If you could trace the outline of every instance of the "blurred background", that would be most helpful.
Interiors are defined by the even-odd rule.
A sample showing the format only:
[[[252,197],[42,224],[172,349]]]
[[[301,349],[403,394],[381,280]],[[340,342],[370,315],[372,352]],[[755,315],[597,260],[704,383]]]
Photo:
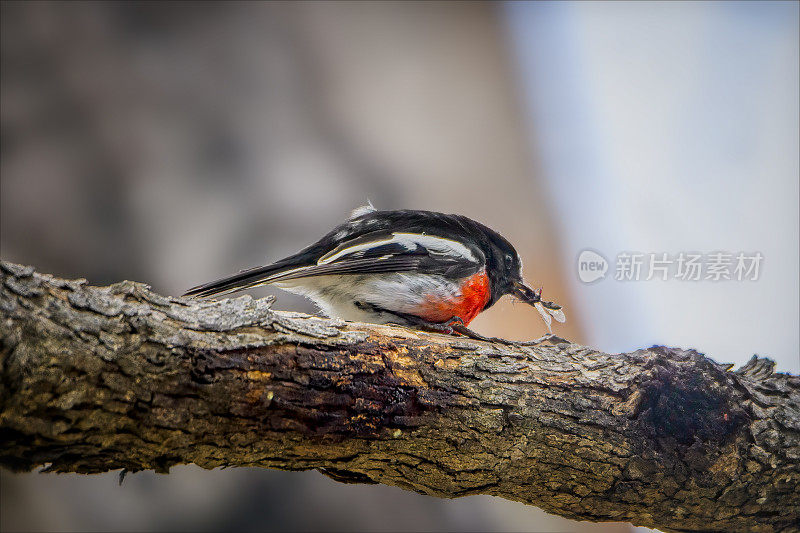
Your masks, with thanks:
[[[177,295],[192,285],[283,257],[314,241],[369,198],[380,209],[413,208],[462,213],[490,225],[515,243],[524,260],[526,279],[565,306],[568,321],[557,334],[613,353],[659,344],[696,348],[721,362],[744,363],[754,352],[775,359],[779,370],[800,373],[798,241],[798,8],[798,2],[360,3],[60,3],[1,3],[0,150],[0,257],[64,277],[84,277],[96,285],[131,279],[149,283],[158,292]],[[443,501],[389,487],[341,485],[314,472],[289,473],[255,469],[204,470],[184,465],[167,475],[131,474],[119,488],[116,473],[93,476],[0,473],[2,531],[300,530],[629,531],[630,525],[579,523],[549,515],[535,508],[486,496]],[[757,281],[615,280],[615,256],[631,253],[760,252],[764,257]],[[504,300],[472,323],[479,333],[523,339],[541,336],[544,326],[533,309]],[[577,258],[584,248],[599,252],[611,263],[606,278],[587,285],[577,275]],[[313,312],[307,301],[278,292],[277,308]]]

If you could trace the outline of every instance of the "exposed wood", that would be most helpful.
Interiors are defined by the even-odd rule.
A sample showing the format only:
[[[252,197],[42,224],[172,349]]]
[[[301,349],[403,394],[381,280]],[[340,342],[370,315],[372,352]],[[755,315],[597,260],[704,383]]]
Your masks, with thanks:
[[[271,310],[269,301],[245,297],[215,301],[194,301],[157,295],[140,283],[124,282],[104,288],[38,274],[31,268],[2,262],[0,298],[0,465],[21,472],[45,465],[44,471],[93,473],[116,469],[168,471],[173,464],[194,463],[203,467],[256,466],[288,470],[318,469],[341,482],[383,483],[439,497],[490,494],[531,504],[561,516],[590,521],[621,520],[666,530],[797,531],[800,512],[800,377],[774,372],[771,360],[755,358],[735,372],[691,350],[655,347],[626,354],[607,354],[554,337],[529,344],[486,343],[392,327],[343,322]]]

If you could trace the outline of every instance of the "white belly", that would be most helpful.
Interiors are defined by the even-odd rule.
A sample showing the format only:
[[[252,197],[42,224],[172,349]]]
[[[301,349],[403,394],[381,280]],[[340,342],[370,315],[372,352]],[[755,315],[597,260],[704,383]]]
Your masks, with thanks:
[[[345,320],[375,323],[399,323],[398,316],[390,313],[379,313],[370,309],[372,306],[401,314],[414,315],[431,299],[458,299],[461,295],[460,283],[435,276],[420,274],[393,273],[385,274],[319,276],[274,283],[279,288],[308,297],[315,302],[322,312],[328,316],[341,318]],[[367,305],[357,306],[356,301]]]

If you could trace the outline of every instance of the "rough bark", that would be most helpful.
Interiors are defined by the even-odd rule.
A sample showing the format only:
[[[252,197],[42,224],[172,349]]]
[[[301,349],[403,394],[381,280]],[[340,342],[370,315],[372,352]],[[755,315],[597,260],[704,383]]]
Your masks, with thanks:
[[[625,354],[607,354],[554,337],[529,344],[485,343],[400,328],[351,323],[271,310],[271,300],[245,297],[215,301],[194,301],[157,295],[141,284],[126,281],[104,288],[38,274],[30,268],[2,262],[0,292],[0,465],[22,472],[44,465],[45,472],[168,471],[173,464],[194,463],[203,467],[256,466],[288,470],[318,469],[339,481],[388,484],[439,497],[490,494],[530,504],[569,518],[594,521],[619,520],[666,530],[796,530],[800,519],[800,377],[773,372],[773,362],[755,357],[735,373],[692,350],[656,347]]]

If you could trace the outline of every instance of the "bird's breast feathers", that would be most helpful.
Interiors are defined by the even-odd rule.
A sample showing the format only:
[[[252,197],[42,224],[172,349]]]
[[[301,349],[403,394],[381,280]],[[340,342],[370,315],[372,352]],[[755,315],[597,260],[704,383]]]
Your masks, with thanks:
[[[432,322],[444,322],[455,317],[459,317],[466,326],[484,309],[491,296],[489,278],[483,270],[459,282],[459,291],[449,297],[440,298],[437,294],[430,295],[421,305],[419,311],[414,314]]]
[[[281,288],[311,298],[325,314],[349,320],[377,323],[403,323],[402,318],[405,314],[433,322],[443,322],[459,316],[466,325],[483,309],[490,298],[489,280],[485,272],[481,271],[466,278],[452,280],[436,275],[397,272],[380,274],[318,276],[275,283]]]

